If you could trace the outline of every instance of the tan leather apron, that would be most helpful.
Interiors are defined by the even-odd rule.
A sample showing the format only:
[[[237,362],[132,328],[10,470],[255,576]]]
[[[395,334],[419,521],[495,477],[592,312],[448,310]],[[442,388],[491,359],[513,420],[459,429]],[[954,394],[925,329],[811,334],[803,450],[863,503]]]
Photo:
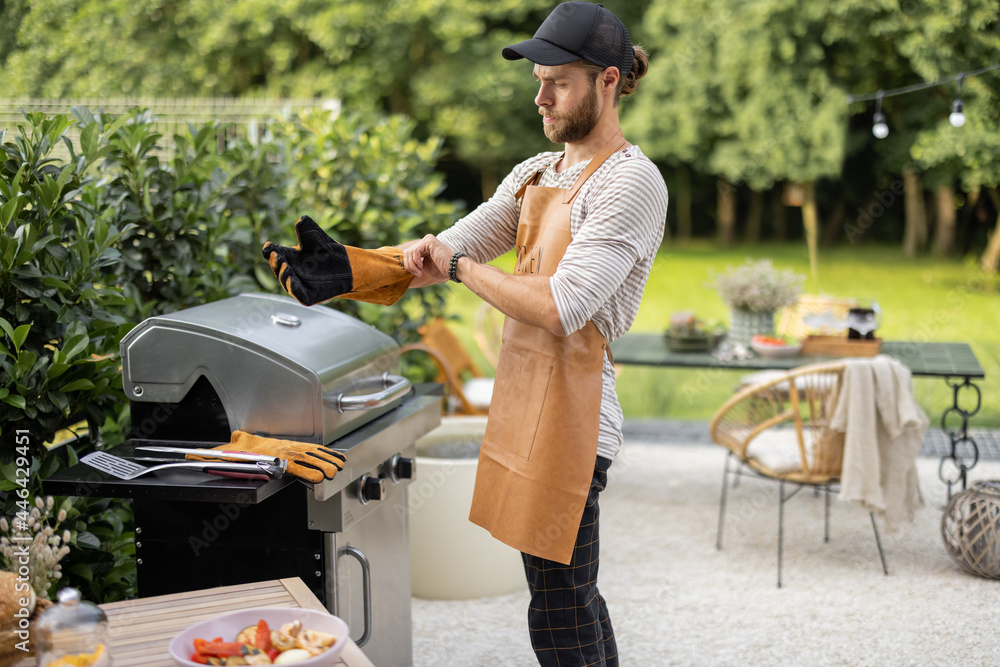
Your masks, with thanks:
[[[570,562],[596,462],[606,340],[592,321],[568,336],[560,337],[508,317],[505,321],[493,393],[486,430],[480,452],[470,520],[509,546],[533,555],[566,564]],[[552,276],[571,240],[570,218],[572,203],[583,184],[609,156],[626,145],[619,131],[591,161],[570,190],[536,185],[547,165],[534,174],[517,195],[523,195],[516,240],[517,260],[514,274]]]

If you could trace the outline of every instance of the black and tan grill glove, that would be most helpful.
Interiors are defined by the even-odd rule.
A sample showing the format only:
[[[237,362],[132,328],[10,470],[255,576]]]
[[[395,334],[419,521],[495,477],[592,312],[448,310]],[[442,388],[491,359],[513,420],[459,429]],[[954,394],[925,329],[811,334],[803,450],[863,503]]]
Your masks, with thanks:
[[[319,483],[326,479],[333,479],[337,473],[343,469],[347,459],[342,454],[332,449],[319,445],[257,436],[241,431],[234,431],[229,444],[213,448],[218,450],[256,453],[283,459],[288,461],[287,472],[312,483]],[[214,460],[210,457],[189,454],[185,457],[190,460]],[[225,458],[224,454],[220,452],[220,458]]]
[[[392,305],[405,293],[414,277],[403,266],[402,251],[394,247],[384,247],[373,251],[343,245],[333,240],[309,216],[303,216],[294,224],[298,245],[290,247],[265,242],[262,253],[282,287],[303,305],[309,306],[337,297],[384,305]]]

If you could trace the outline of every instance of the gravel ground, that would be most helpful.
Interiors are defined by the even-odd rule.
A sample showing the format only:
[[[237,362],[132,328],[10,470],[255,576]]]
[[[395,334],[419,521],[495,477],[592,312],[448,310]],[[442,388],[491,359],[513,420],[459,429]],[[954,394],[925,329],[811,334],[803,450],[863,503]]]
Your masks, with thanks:
[[[940,533],[941,515],[946,502],[946,486],[937,478],[938,460],[927,456],[917,459],[925,502],[913,522],[890,535],[880,526],[890,576],[883,575],[867,512],[851,503],[831,501],[830,543],[823,543],[823,499],[805,490],[786,504],[783,588],[776,588],[777,484],[745,479],[730,493],[723,550],[715,549],[724,449],[708,445],[662,445],[628,441],[610,472],[609,486],[602,496],[602,554],[600,587],[612,614],[622,666],[811,665],[996,665],[1000,659],[1000,634],[995,631],[1000,612],[1000,582],[967,575],[947,556]],[[536,664],[526,635],[527,592],[466,601],[413,600],[414,666],[419,667],[529,667]],[[1000,478],[1000,460],[982,460],[971,473],[971,481]]]

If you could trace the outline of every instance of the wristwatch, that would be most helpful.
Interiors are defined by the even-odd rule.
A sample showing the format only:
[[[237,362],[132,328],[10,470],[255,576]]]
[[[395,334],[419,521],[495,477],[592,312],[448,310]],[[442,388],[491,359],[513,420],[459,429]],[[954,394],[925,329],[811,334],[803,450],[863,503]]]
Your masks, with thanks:
[[[465,257],[469,256],[465,252],[457,251],[453,255],[450,261],[448,272],[448,279],[457,283],[462,283],[457,277],[458,262],[461,257]]]

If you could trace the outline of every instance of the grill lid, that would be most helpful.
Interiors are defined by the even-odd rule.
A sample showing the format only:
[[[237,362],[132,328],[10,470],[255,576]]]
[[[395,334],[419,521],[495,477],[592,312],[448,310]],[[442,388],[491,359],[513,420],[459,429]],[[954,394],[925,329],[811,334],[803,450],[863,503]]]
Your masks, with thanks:
[[[326,444],[396,406],[410,386],[399,375],[398,346],[392,338],[347,315],[321,305],[308,308],[287,297],[263,294],[245,294],[143,321],[121,340],[123,387],[133,404],[133,437],[156,439],[168,432],[176,437],[178,419],[195,424],[180,430],[199,440],[197,429],[210,430],[215,415],[225,413],[229,432],[237,430],[273,437]],[[142,419],[135,419],[138,405]]]

